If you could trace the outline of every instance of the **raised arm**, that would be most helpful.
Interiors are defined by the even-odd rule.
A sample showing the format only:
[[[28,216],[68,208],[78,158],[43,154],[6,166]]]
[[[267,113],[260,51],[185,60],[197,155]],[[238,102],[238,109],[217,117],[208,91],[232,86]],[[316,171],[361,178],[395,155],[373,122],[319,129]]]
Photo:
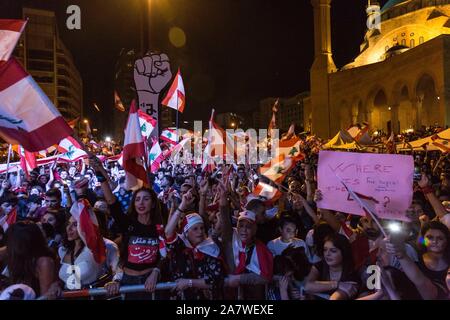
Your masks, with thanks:
[[[417,265],[406,253],[406,248],[405,243],[398,244],[394,244],[391,242],[386,242],[386,251],[390,254],[395,255],[400,262],[402,268],[404,272],[407,276],[414,284],[424,300],[433,300],[437,298],[438,293],[437,289],[430,279],[424,275]]]
[[[206,206],[206,199],[209,188],[208,181],[208,180],[205,176],[200,183],[199,194],[199,214],[205,219],[207,219]]]
[[[419,186],[422,190],[425,196],[430,203],[434,210],[436,215],[440,218],[441,218],[447,214],[447,213],[444,207],[435,194],[434,191],[430,185],[428,177],[424,174],[423,173],[421,179],[418,183]]]
[[[54,173],[53,171],[55,167],[56,163],[56,162],[50,166],[49,169],[49,179],[46,185],[46,191],[48,191],[51,187],[52,182],[53,184],[54,178]]]
[[[195,199],[192,194],[191,190],[188,191],[188,192],[183,195],[182,200],[179,206],[173,213],[169,218],[168,222],[165,229],[165,235],[168,240],[172,239],[176,236],[176,232],[179,220],[179,219],[183,218],[186,210],[195,200]]]
[[[321,213],[323,219],[337,232],[339,232],[341,225],[337,218],[336,217],[330,210],[324,209],[320,209],[320,213]],[[315,196],[314,201],[317,202],[321,200],[322,200],[322,194],[321,192],[318,188],[315,193]]]
[[[110,205],[114,204],[116,200],[116,198],[113,193],[110,186],[109,182],[109,177],[106,171],[100,161],[97,157],[94,156],[89,158],[89,162],[90,166],[94,169],[98,180],[101,184],[101,186],[106,202]]]

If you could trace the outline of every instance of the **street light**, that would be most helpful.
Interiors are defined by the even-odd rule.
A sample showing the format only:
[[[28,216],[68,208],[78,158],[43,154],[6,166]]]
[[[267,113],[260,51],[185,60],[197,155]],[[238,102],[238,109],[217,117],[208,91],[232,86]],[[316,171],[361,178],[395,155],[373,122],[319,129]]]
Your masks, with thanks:
[[[109,143],[111,142],[111,137],[107,136],[106,138],[105,136],[105,141]]]
[[[231,127],[234,127],[235,125],[235,123],[233,121],[231,124]]]
[[[85,118],[83,122],[86,124],[88,124],[89,121],[86,119]]]

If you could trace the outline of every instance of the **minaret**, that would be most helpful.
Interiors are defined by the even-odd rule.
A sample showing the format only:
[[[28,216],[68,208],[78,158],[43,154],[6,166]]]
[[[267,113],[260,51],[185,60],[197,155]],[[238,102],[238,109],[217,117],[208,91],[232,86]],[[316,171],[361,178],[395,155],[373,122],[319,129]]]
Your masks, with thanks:
[[[330,116],[329,82],[328,80],[329,74],[337,70],[332,57],[331,40],[331,20],[330,16],[331,6],[331,0],[311,0],[314,9],[315,59],[310,71],[312,119],[312,132],[323,138],[328,138],[332,134],[330,131]]]

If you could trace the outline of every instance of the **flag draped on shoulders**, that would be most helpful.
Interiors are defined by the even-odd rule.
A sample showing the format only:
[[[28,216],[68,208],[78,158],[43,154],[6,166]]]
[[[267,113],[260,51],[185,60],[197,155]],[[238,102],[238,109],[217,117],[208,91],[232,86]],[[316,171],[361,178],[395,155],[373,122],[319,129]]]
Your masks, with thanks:
[[[273,271],[273,256],[272,254],[263,243],[258,240],[257,239],[251,251],[246,250],[246,244],[241,241],[240,240],[236,229],[233,229],[233,255],[236,268],[234,274],[242,274],[247,270],[259,275],[268,281],[272,281]],[[248,259],[247,254],[251,254],[250,261],[251,262],[247,263]]]

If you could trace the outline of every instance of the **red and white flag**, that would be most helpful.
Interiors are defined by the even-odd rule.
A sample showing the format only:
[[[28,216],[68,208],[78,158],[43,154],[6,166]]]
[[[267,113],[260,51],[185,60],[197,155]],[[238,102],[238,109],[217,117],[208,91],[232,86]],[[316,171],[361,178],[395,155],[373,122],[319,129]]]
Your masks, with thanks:
[[[39,86],[33,79],[14,58],[12,58],[0,67],[0,137],[10,144],[18,144],[23,146],[27,151],[34,152],[38,152],[58,143],[73,132],[61,115]]]
[[[157,171],[160,167],[161,164],[165,157],[164,156],[161,148],[159,142],[155,140],[149,154],[149,160],[151,168],[151,172],[153,173]]]
[[[178,71],[170,88],[166,96],[161,103],[161,104],[169,107],[183,113],[185,106],[185,93],[183,81],[181,75],[179,68]]]
[[[25,150],[22,146],[19,146],[19,149],[20,163],[22,170],[26,173],[27,177],[28,175],[33,169],[37,168],[37,163],[35,154],[33,152],[29,152]]]
[[[246,272],[247,270],[259,275],[268,281],[272,281],[273,271],[273,255],[261,241],[257,240],[256,241],[252,251],[248,252],[246,249],[246,244],[241,241],[240,240],[236,229],[234,229],[233,234],[232,241],[234,261],[236,266],[235,274],[241,274]],[[248,258],[248,254],[251,254],[250,262],[247,264]]]
[[[0,225],[3,229],[4,232],[6,232],[9,227],[10,226],[16,222],[17,218],[17,213],[16,208],[13,208],[10,212],[9,214],[5,214],[0,220]]]
[[[138,111],[140,127],[143,137],[148,138],[149,138],[154,129],[157,125],[157,121],[152,117],[141,110],[139,109]]]
[[[141,131],[137,109],[136,102],[133,100],[130,107],[130,111],[125,132],[123,155],[123,167],[126,173],[126,188],[134,190],[143,186],[147,181],[147,174],[144,165],[143,160],[145,157],[145,146]]]
[[[236,157],[235,140],[235,135],[228,132],[219,126],[214,120],[214,114],[215,110],[213,109],[209,124],[208,143],[210,146],[211,157],[216,157],[220,158],[224,160],[228,160],[229,163],[233,163]]]
[[[77,124],[79,120],[79,117],[76,118],[72,120],[68,121],[68,124],[73,130]]]
[[[259,182],[257,186],[255,188],[252,193],[256,196],[265,198],[267,200],[274,202],[279,199],[282,195],[282,193],[276,188],[271,186],[271,185],[261,182]]]
[[[282,154],[268,162],[260,168],[260,173],[276,183],[281,183],[289,172],[295,165],[295,161],[292,157],[287,157],[283,154]]]
[[[73,137],[69,136],[68,136],[59,143],[58,150],[62,155],[59,156],[60,159],[63,159],[72,162],[88,156],[86,152],[84,151],[82,147]]]
[[[178,136],[177,131],[178,130],[169,128],[162,131],[160,139],[169,143],[175,145],[178,143]]]
[[[0,19],[0,66],[4,62],[8,61],[11,55],[14,50],[19,39],[28,21],[23,20]]]
[[[98,221],[87,199],[81,199],[73,204],[70,212],[71,214],[77,222],[77,227],[79,235],[82,240],[92,253],[95,260],[98,264],[102,264],[106,259],[106,251],[104,241],[99,229]]]

